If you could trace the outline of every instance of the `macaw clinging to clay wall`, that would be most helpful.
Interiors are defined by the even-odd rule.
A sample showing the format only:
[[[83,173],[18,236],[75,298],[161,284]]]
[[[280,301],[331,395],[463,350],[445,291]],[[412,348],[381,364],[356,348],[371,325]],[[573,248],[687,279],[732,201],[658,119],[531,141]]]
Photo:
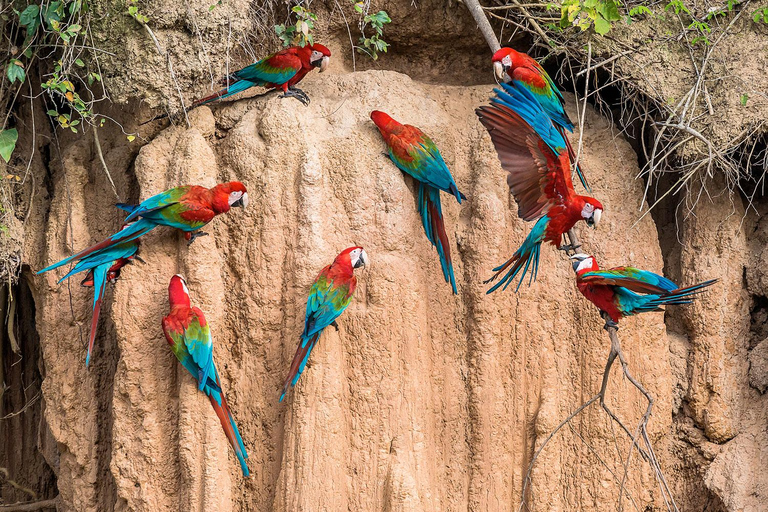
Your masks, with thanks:
[[[280,51],[229,75],[221,81],[224,88],[211,95],[195,101],[190,108],[195,107],[228,97],[255,86],[260,86],[269,89],[282,89],[283,93],[282,97],[294,97],[306,105],[310,102],[309,97],[302,90],[295,87],[311,69],[318,68],[322,73],[327,68],[331,54],[330,50],[322,44],[317,43],[303,47],[293,46]]]
[[[163,331],[172,351],[184,368],[188,370],[198,382],[198,389],[207,395],[220,421],[226,436],[234,450],[244,476],[249,476],[249,469],[246,462],[248,455],[236,424],[227,403],[213,358],[212,338],[210,328],[201,309],[191,306],[188,288],[183,277],[175,274],[171,279],[169,286],[170,313],[162,321]]]
[[[570,161],[574,162],[576,156],[565,131],[573,132],[574,126],[564,109],[564,99],[554,82],[540,64],[527,54],[519,52],[511,48],[501,48],[492,57],[495,76],[506,83],[514,82],[528,91],[536,100],[555,125],[565,142]],[[582,184],[587,191],[592,192],[581,169],[578,165],[575,170]]]
[[[306,365],[311,352],[325,328],[332,325],[338,329],[335,321],[347,307],[350,303],[356,287],[356,278],[353,270],[368,265],[368,257],[362,247],[350,247],[338,255],[332,264],[322,269],[311,287],[306,307],[305,326],[300,338],[300,342],[290,367],[288,375],[284,383],[279,401],[283,400],[288,389],[296,384]]]
[[[122,243],[135,240],[158,226],[170,226],[184,231],[190,243],[198,236],[206,234],[198,231],[217,215],[228,212],[232,206],[246,207],[248,200],[246,187],[241,182],[227,182],[208,189],[200,186],[183,186],[174,188],[151,197],[136,206],[120,204],[119,207],[130,212],[124,222],[131,222],[125,228],[101,242],[45,268],[36,273],[40,274],[52,270],[75,260],[82,260],[95,253],[100,253]]]
[[[497,273],[485,282],[491,282],[506,271],[498,283],[489,289],[488,294],[503,285],[505,289],[519,273],[518,290],[529,268],[531,272],[529,283],[536,279],[541,243],[547,241],[561,249],[562,238],[579,220],[583,220],[590,226],[596,227],[602,217],[603,205],[594,198],[575,194],[571,178],[570,163],[565,140],[538,103],[527,90],[516,83],[502,84],[503,90],[495,89],[497,95],[491,99],[491,105],[478,108],[476,113],[490,134],[502,166],[508,173],[507,182],[518,205],[518,216],[527,221],[538,219],[524,243],[507,262],[493,270]]]
[[[435,143],[419,129],[410,125],[403,125],[382,111],[374,111],[369,115],[378,128],[388,147],[389,157],[400,170],[409,174],[419,182],[419,192],[418,207],[427,237],[438,251],[445,280],[451,284],[454,293],[457,293],[451,257],[450,243],[445,229],[440,200],[440,189],[454,196],[460,204],[466,197],[459,190]]]
[[[661,310],[661,306],[669,305],[688,304],[692,302],[693,298],[705,288],[717,282],[717,279],[707,281],[685,288],[679,288],[675,283],[664,277],[651,272],[630,267],[619,267],[601,270],[594,257],[586,254],[578,254],[571,256],[573,268],[576,273],[577,287],[584,296],[598,307],[606,320],[606,327],[618,328],[617,322],[624,317],[641,313]]]

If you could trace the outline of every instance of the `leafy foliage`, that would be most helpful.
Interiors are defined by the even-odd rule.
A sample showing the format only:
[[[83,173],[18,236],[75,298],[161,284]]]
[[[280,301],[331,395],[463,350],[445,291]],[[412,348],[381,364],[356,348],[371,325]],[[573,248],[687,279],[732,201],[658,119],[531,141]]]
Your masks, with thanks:
[[[290,11],[295,15],[296,19],[295,23],[287,25],[281,24],[275,26],[275,32],[282,41],[284,47],[295,45],[303,47],[314,42],[312,31],[317,20],[317,16],[301,5],[296,5]]]
[[[560,28],[567,28],[573,26],[580,28],[583,31],[593,27],[596,33],[602,35],[607,34],[610,30],[612,23],[621,19],[618,8],[618,5],[615,0],[565,0],[561,7],[561,13]]]
[[[354,8],[361,16],[359,25],[362,36],[360,36],[358,50],[369,55],[373,60],[377,60],[380,52],[387,52],[389,45],[383,38],[384,25],[391,23],[391,20],[386,11],[381,10],[373,14],[366,13],[366,3],[362,1],[356,2]],[[372,27],[374,32],[370,37],[366,37],[365,30],[369,24]]]
[[[10,159],[12,153],[15,148],[18,137],[18,131],[14,128],[0,131],[0,157],[7,163]]]

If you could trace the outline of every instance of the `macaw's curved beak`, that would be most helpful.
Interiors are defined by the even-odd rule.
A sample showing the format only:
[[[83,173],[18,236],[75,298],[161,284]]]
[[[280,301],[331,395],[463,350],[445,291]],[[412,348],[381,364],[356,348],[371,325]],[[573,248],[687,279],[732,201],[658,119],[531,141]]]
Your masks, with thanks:
[[[359,258],[356,263],[355,262],[354,268],[366,267],[366,266],[369,262],[369,260],[366,252],[363,250]]]
[[[596,209],[593,214],[592,216],[587,219],[587,225],[596,229],[601,219],[602,211],[603,210],[597,209]]]
[[[324,56],[316,65],[319,69],[320,73],[324,72],[327,68],[329,64],[330,57],[328,56]]]
[[[248,202],[248,198],[247,193],[243,193],[243,194],[240,199],[239,199],[232,204],[233,207],[243,207],[243,208],[247,207]]]
[[[500,80],[504,81],[506,70],[504,65],[500,61],[496,61],[493,63],[494,73],[495,77],[499,80]]]

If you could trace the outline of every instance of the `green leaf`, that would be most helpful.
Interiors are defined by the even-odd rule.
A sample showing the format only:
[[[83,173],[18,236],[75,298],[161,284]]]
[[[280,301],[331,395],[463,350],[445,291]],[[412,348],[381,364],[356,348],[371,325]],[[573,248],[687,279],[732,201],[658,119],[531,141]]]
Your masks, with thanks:
[[[620,16],[617,4],[612,0],[607,0],[598,6],[598,11],[608,22],[620,20]]]
[[[58,116],[59,114],[56,110],[52,110],[52,109],[46,112],[47,115],[52,116]]]
[[[17,79],[20,83],[24,81],[26,75],[22,64],[19,60],[15,59],[11,59],[8,65],[7,72],[7,76],[10,82],[10,83],[14,83]]]
[[[8,163],[13,152],[18,139],[18,131],[14,128],[0,131],[0,155],[6,163]]]
[[[748,93],[747,95],[746,93],[741,95],[740,100],[742,106],[746,106],[747,102],[749,98]]]
[[[39,5],[34,5],[30,5],[20,13],[19,18],[19,24],[25,27],[29,30],[33,24],[35,29],[39,23],[39,18],[40,10]]]
[[[594,20],[594,29],[597,34],[604,35],[610,31],[611,26],[610,22],[606,21],[602,16],[597,16]]]
[[[74,33],[79,32],[82,28],[82,26],[78,24],[73,24],[69,26],[67,30],[70,32]]]
[[[80,67],[84,67],[84,62],[80,59],[79,58],[75,60],[75,64]]]

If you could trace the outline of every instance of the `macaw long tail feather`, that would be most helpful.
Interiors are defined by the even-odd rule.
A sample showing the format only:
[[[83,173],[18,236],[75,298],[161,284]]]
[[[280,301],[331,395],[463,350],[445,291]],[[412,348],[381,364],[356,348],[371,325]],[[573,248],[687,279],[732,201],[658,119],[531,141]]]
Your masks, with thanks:
[[[225,98],[246,90],[249,88],[254,86],[255,84],[246,80],[239,80],[206,97],[197,100],[188,108],[190,109]]]
[[[216,397],[217,393],[211,393],[209,397],[214,410],[220,421],[227,438],[234,450],[244,476],[249,476],[249,469],[246,462],[248,455],[236,424],[223,394],[218,394],[219,402]]]
[[[712,279],[686,288],[678,289],[654,299],[648,303],[657,307],[665,305],[671,305],[688,304],[692,302],[692,297],[703,292],[703,289],[716,283],[719,279]]]
[[[444,221],[441,209],[440,196],[440,190],[424,183],[420,183],[419,190],[419,198],[418,205],[426,235],[432,244],[436,247],[440,260],[445,281],[451,284],[454,294],[458,294],[452,264],[449,240],[445,230]]]
[[[99,265],[93,269],[93,275],[94,297],[93,310],[91,326],[88,346],[86,358],[86,368],[88,368],[94,345],[100,311],[102,302],[106,288],[107,273],[111,264]]]
[[[496,273],[489,279],[484,282],[485,285],[493,281],[501,274],[505,271],[507,271],[500,281],[490,288],[486,293],[490,294],[503,285],[503,291],[520,273],[520,279],[515,291],[518,291],[524,279],[527,272],[531,267],[531,273],[529,277],[529,286],[536,280],[537,276],[541,245],[543,241],[549,219],[547,216],[543,216],[535,225],[521,246],[507,262],[493,269]]]
[[[559,130],[565,140],[570,162],[574,163],[576,159],[576,154],[566,134],[564,129],[560,126]],[[579,164],[575,168],[578,177],[582,185],[589,194],[592,190],[586,179]]]
[[[74,260],[80,259],[97,251],[106,249],[120,243],[134,240],[145,234],[155,228],[158,225],[149,220],[142,218],[128,226],[99,243],[71,256],[64,259],[39,271],[35,274],[41,274],[57,268],[69,263]],[[68,277],[73,273],[71,272],[64,277]]]
[[[290,367],[288,375],[283,386],[279,401],[282,402],[289,388],[295,386],[299,378],[305,367],[312,349],[317,342],[322,331],[320,331],[307,338],[302,336],[301,341],[298,347]]]

